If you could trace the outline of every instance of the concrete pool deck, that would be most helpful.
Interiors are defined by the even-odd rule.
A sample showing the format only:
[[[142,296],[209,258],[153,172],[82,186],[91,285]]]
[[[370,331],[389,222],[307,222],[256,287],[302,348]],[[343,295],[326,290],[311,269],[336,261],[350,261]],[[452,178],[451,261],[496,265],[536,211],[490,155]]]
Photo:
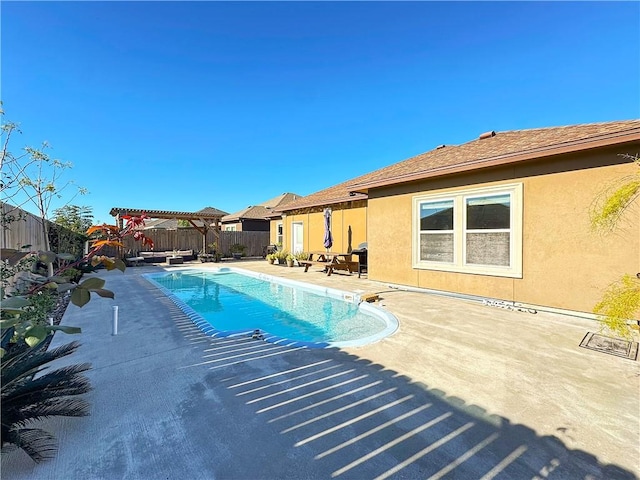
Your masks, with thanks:
[[[640,477],[640,363],[578,347],[586,332],[598,332],[598,324],[589,320],[546,312],[534,314],[495,308],[468,300],[391,289],[385,284],[337,273],[329,277],[317,271],[268,265],[266,261],[242,261],[223,264],[345,290],[379,294],[381,306],[397,316],[401,326],[393,336],[368,346],[339,349],[294,349],[244,337],[213,339],[202,334],[180,309],[139,274],[161,270],[153,265],[101,273],[116,296],[115,301],[96,297],[82,309],[70,305],[62,323],[83,327],[81,336],[56,335],[53,346],[79,339],[83,346],[65,363],[93,363],[89,374],[94,390],[84,397],[92,404],[90,417],[51,420],[38,424],[56,435],[61,446],[55,459],[36,465],[20,450],[2,454],[2,479],[219,479],[504,478],[632,479]],[[119,305],[119,334],[111,336],[112,308]],[[196,267],[215,268],[221,264],[192,264]]]

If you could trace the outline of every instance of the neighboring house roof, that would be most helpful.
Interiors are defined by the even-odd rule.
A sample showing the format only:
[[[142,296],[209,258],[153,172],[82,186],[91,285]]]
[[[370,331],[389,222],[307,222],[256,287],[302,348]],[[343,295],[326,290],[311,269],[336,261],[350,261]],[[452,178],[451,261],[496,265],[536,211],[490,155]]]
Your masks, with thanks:
[[[281,205],[284,205],[290,202],[301,198],[301,196],[297,194],[291,193],[284,193],[274,198],[260,204],[262,206],[269,208],[275,208]]]
[[[175,230],[179,228],[194,228],[190,223],[185,227],[179,226],[179,221],[175,219],[149,219],[145,220],[145,224],[144,229],[156,229]],[[192,220],[196,226],[201,227],[203,224],[203,222],[198,220]],[[210,221],[207,223],[211,223]]]
[[[356,181],[364,181],[372,174],[367,174],[314,193],[274,209],[275,212],[284,212],[298,209],[339,203],[356,200],[367,199],[368,195],[361,193],[352,193],[351,185]]]
[[[266,220],[267,216],[270,214],[271,210],[266,208],[263,206],[249,206],[249,207],[234,213],[226,216],[222,218],[222,223],[236,222],[242,219],[255,219]]]
[[[243,219],[251,219],[268,220],[270,217],[279,215],[279,213],[274,214],[275,209],[297,199],[302,198],[298,195],[293,193],[284,193],[259,205],[251,206],[237,212],[227,215],[221,219],[223,223],[228,223],[237,222]]]
[[[166,229],[170,230],[177,229],[177,220],[171,219],[149,219],[145,220],[145,224],[144,229],[153,229],[157,228]]]
[[[368,198],[367,193],[370,188],[379,187],[414,181],[422,179],[541,158],[549,156],[632,142],[640,140],[640,120],[628,120],[624,121],[607,122],[500,132],[488,132],[473,141],[457,146],[442,145],[430,151],[306,196],[277,209],[282,212]]]

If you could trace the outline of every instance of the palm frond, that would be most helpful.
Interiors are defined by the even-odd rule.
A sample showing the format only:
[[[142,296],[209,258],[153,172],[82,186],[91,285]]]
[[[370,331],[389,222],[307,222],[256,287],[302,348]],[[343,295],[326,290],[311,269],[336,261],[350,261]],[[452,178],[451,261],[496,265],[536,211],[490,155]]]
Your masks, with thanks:
[[[48,363],[73,353],[79,346],[79,342],[72,342],[48,351],[46,343],[42,343],[30,349],[17,347],[2,358],[0,379],[2,383],[0,413],[1,417],[0,440],[3,451],[10,445],[14,445],[24,450],[36,463],[54,456],[56,449],[55,438],[51,433],[30,426],[33,422],[56,416],[81,417],[89,414],[90,404],[84,400],[76,397],[91,390],[89,379],[82,374],[91,368],[90,364],[69,365],[44,373],[49,367]]]
[[[25,427],[32,422],[37,421],[56,416],[80,417],[89,415],[90,405],[87,401],[81,399],[69,398],[59,400],[54,400],[37,405],[35,405],[31,408],[24,409],[21,413],[21,418],[14,423],[15,426]]]
[[[52,458],[55,454],[57,450],[57,445],[55,437],[51,434],[41,429],[29,428],[17,428],[10,430],[6,442],[15,445],[23,450],[37,463]],[[3,441],[3,451],[5,449]]]
[[[53,396],[76,395],[88,392],[91,388],[89,380],[84,376],[79,374],[92,368],[90,364],[79,364],[77,365],[66,366],[36,378],[19,382],[15,382],[5,389],[4,386],[1,396],[11,396],[11,398],[21,400],[26,397],[33,395],[37,396],[40,391],[48,396]]]
[[[43,351],[46,346],[44,341],[32,348],[22,349],[4,356],[1,363],[2,367],[0,374],[0,381],[3,388],[10,388],[13,383],[32,376],[49,367],[44,367],[45,364],[73,353],[80,346],[80,342],[74,341],[49,351]]]

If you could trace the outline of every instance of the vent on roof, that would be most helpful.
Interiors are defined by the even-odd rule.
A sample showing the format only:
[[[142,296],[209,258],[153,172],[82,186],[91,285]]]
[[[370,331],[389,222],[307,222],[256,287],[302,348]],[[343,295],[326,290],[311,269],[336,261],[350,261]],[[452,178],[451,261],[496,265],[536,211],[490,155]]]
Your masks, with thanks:
[[[493,137],[497,134],[496,133],[495,131],[490,131],[484,133],[479,136],[479,139],[484,139],[488,138]]]
[[[438,146],[437,145],[436,150],[441,149],[446,147],[446,145],[444,144],[442,144]]]

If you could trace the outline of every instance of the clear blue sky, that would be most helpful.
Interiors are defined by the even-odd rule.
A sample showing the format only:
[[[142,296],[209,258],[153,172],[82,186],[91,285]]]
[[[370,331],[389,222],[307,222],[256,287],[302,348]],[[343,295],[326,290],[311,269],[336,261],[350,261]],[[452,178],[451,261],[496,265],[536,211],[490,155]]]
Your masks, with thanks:
[[[112,223],[111,206],[190,211],[212,206],[231,213],[286,192],[306,195],[429,150],[440,144],[462,144],[489,130],[508,130],[640,118],[640,5],[636,2],[186,2],[1,2],[2,39],[2,96],[6,120],[19,122],[24,134],[13,139],[12,150],[49,141],[51,155],[74,165],[67,175],[90,192],[71,203],[92,206],[96,221]]]

